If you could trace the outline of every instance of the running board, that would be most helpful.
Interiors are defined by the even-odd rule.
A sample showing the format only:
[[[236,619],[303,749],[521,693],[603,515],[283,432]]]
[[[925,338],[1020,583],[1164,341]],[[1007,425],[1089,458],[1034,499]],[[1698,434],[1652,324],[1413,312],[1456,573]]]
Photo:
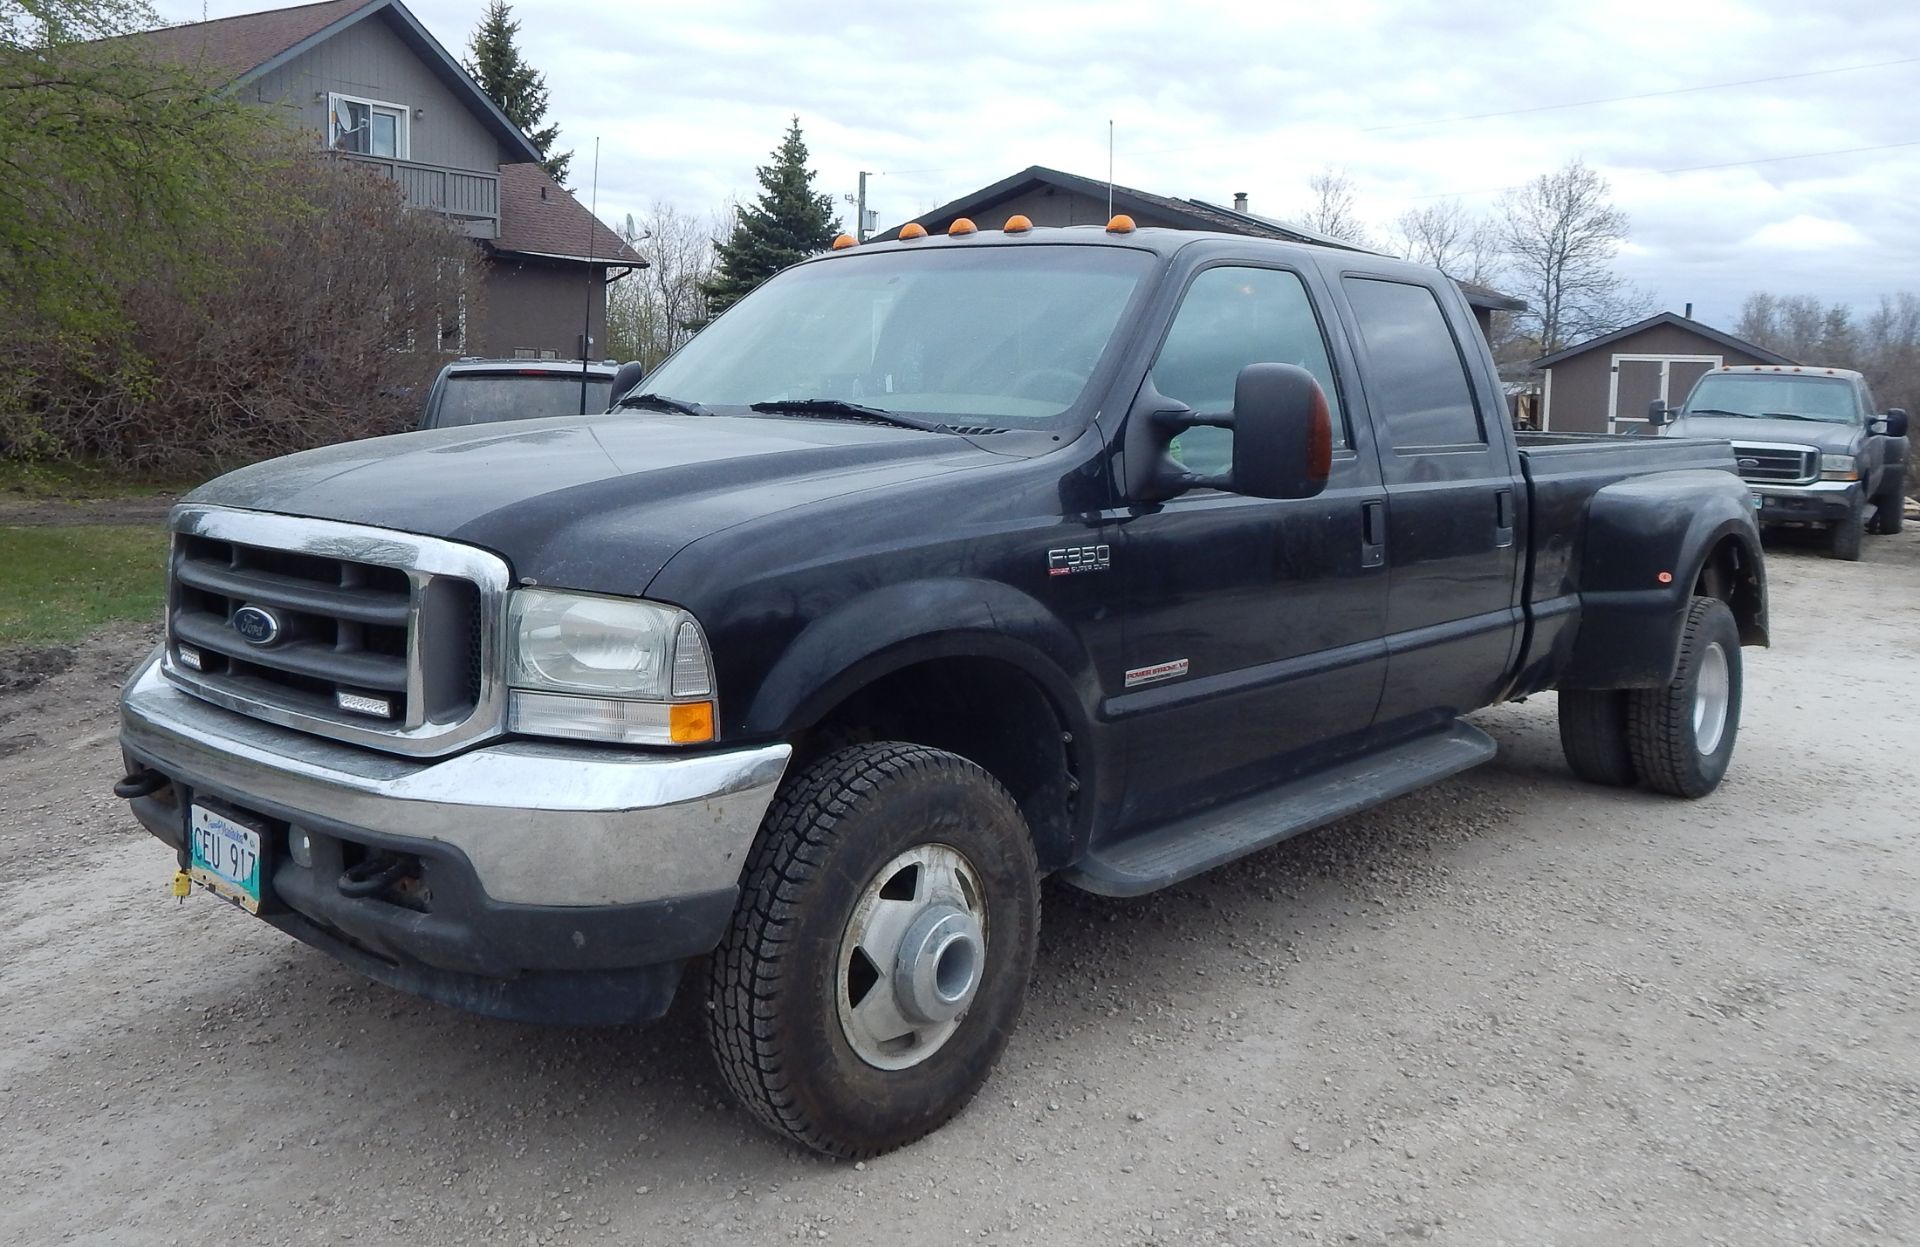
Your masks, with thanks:
[[[1441,732],[1402,743],[1253,796],[1210,809],[1133,838],[1094,850],[1060,875],[1064,882],[1086,891],[1114,897],[1136,896],[1160,889],[1322,825],[1401,796],[1491,759],[1498,749],[1493,739],[1473,726],[1458,721]]]

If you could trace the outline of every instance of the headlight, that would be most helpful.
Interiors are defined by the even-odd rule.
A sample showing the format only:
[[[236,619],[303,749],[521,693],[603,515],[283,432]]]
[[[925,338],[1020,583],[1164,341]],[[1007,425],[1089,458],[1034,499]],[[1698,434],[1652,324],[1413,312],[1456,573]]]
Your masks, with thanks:
[[[1853,481],[1859,479],[1855,457],[1850,454],[1822,454],[1820,459],[1821,467],[1821,479],[1826,480]]]
[[[706,644],[697,623],[684,610],[651,602],[536,589],[520,589],[512,595],[509,608],[510,642],[506,680],[511,687],[509,725],[512,730],[541,735],[642,744],[699,743],[714,739],[713,679]]]

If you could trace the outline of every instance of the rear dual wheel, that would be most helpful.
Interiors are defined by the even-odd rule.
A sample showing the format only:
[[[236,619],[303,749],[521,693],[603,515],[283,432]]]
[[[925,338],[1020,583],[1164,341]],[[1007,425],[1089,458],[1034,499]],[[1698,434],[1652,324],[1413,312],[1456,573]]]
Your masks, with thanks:
[[[722,1073],[734,1094],[766,1125],[816,1150],[851,1159],[907,1144],[942,1125],[969,1103],[1003,1051],[1023,1005],[1039,931],[1038,872],[1030,832],[1010,795],[981,768],[952,754],[901,743],[879,743],[836,750],[789,779],[770,810],[745,870],[742,894],[727,935],[710,962],[707,1029]]]
[[[1686,798],[1701,798],[1716,789],[1729,767],[1738,729],[1742,697],[1742,669],[1739,629],[1727,604],[1716,597],[1695,596],[1685,618],[1674,677],[1664,687],[1626,690],[1564,690],[1560,695],[1560,723],[1563,749],[1574,772],[1587,781],[1627,787],[1638,781],[1654,791]]]

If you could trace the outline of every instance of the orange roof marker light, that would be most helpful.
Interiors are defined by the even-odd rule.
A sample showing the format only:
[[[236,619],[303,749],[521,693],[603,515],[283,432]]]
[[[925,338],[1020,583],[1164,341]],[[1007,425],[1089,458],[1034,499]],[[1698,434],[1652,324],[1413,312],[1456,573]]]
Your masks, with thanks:
[[[832,249],[836,251],[851,248],[858,244],[853,235],[844,233],[837,236],[832,243]]]
[[[927,237],[927,231],[924,226],[917,223],[908,223],[899,230],[898,237],[900,241],[909,241]]]
[[[959,217],[954,220],[949,227],[948,232],[949,236],[957,237],[970,235],[977,232],[977,227],[973,221],[964,217]]]
[[[1124,234],[1133,232],[1136,227],[1132,217],[1125,214],[1115,214],[1106,225],[1106,231],[1111,233]]]
[[[1033,226],[1031,220],[1023,214],[1016,214],[1009,217],[1003,227],[1004,233],[1023,233],[1032,230]]]

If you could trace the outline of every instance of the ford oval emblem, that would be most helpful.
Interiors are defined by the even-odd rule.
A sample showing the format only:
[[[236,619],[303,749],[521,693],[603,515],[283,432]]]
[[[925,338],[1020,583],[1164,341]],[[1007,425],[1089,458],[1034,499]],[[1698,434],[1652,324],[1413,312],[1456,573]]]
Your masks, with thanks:
[[[1758,468],[1760,465],[1760,460],[1752,458],[1740,458],[1737,462],[1737,466],[1741,468]]]
[[[283,626],[279,618],[269,611],[258,606],[246,605],[235,611],[230,620],[234,630],[251,645],[266,646],[279,639]]]

